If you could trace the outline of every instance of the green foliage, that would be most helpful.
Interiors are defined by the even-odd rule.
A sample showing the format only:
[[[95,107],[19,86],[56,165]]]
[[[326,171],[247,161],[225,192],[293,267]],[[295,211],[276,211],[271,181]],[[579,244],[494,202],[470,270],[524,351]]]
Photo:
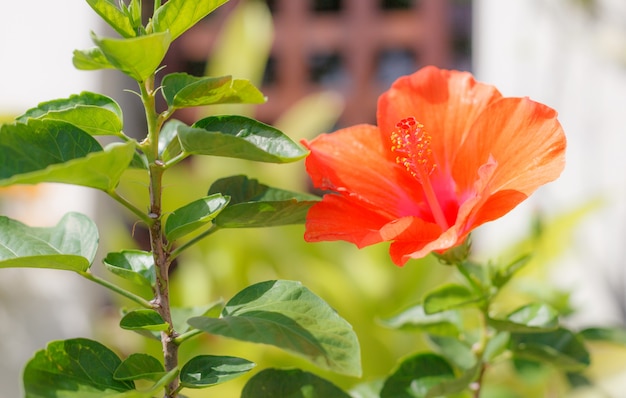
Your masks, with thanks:
[[[350,398],[350,396],[332,383],[311,373],[296,369],[289,370],[273,369],[267,369],[260,372],[249,380],[242,392],[241,398],[272,398],[276,397],[293,398],[320,398],[324,397],[343,398]]]
[[[196,77],[183,73],[173,73],[165,76],[162,81],[163,93],[165,99],[168,105],[173,109],[198,106],[228,103],[242,103],[259,104],[265,102],[265,98],[261,92],[247,80],[241,79],[234,79],[230,76],[214,77]]]
[[[241,358],[225,356],[200,355],[191,359],[181,368],[181,386],[188,388],[203,388],[208,387],[231,380],[244,374],[251,370],[255,365],[254,363]]]
[[[205,225],[213,220],[227,205],[230,198],[219,193],[196,200],[174,211],[167,219],[165,226],[165,230],[166,238],[171,241],[175,240]]]

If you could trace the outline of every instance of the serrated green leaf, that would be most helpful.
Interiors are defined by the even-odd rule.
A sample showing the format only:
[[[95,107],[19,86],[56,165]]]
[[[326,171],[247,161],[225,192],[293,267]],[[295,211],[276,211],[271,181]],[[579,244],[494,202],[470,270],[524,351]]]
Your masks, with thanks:
[[[467,306],[477,305],[484,299],[482,295],[474,291],[463,285],[449,283],[441,286],[427,293],[423,300],[423,307],[426,314],[433,314],[444,311]]]
[[[622,345],[626,345],[626,330],[622,328],[600,327],[594,327],[582,330],[579,335],[586,340],[593,341],[602,341],[614,343]]]
[[[209,105],[231,103],[246,103],[259,104],[265,102],[265,98],[261,92],[247,80],[233,80],[231,76],[213,77],[197,77],[183,73],[174,73],[164,76],[162,83],[164,96],[168,105],[174,108],[180,108]]]
[[[240,376],[248,372],[255,367],[255,363],[242,358],[227,356],[199,355],[190,360],[182,367],[180,375],[181,386],[188,388],[204,388],[225,382]]]
[[[113,376],[114,372],[122,362],[118,356],[108,348],[98,342],[82,338],[61,341],[50,342],[45,350],[38,351],[25,367],[23,377],[25,394],[25,398],[87,398],[106,397],[113,396],[118,397],[121,392],[129,391],[134,389],[134,382],[117,380]]]
[[[114,0],[86,0],[90,7],[112,27],[116,31],[122,36],[127,38],[136,36],[136,33],[133,28],[131,21],[115,4]]]
[[[526,333],[539,332],[544,332],[554,330],[558,328],[558,312],[549,305],[537,303],[531,303],[517,309],[508,315],[506,319],[502,320],[489,318],[488,321],[489,325],[498,330],[505,331]]]
[[[554,331],[541,333],[511,333],[509,348],[517,357],[542,362],[547,362],[566,370],[573,371],[582,370],[590,364],[590,356],[581,338],[567,329],[560,328]]]
[[[75,50],[73,53],[73,58],[72,60],[74,67],[80,70],[88,70],[111,69],[115,69],[115,67],[109,62],[104,54],[101,49],[97,47],[87,49],[83,50]]]
[[[235,158],[272,163],[286,163],[296,161],[305,157],[309,153],[306,149],[294,142],[280,131],[268,125],[246,117],[233,115],[235,116],[212,116],[198,121],[191,127],[179,126],[178,135],[184,151],[189,154],[209,155]]]
[[[173,241],[195,230],[204,226],[209,223],[225,208],[229,201],[229,197],[225,197],[220,194],[214,194],[194,201],[176,210],[169,215],[165,224],[165,233],[168,240]]]
[[[361,374],[360,361],[360,351],[357,338],[351,326],[332,309],[329,305],[298,282],[290,281],[269,281],[253,285],[240,292],[227,303],[220,318],[198,317],[192,318],[188,321],[191,326],[205,332],[250,342],[270,344],[307,359],[318,366],[338,373],[357,376]]]
[[[65,121],[92,135],[120,135],[123,127],[122,120],[122,111],[117,103],[112,99],[100,94],[88,92],[83,92],[78,95],[73,95],[65,99],[59,99],[41,103],[35,108],[30,109],[16,119],[25,124],[29,118],[40,119]]]
[[[156,358],[150,355],[142,353],[135,353],[128,356],[116,369],[113,377],[117,380],[135,380],[144,379],[157,381],[163,377],[166,373],[163,364]]]
[[[149,309],[139,309],[128,312],[124,315],[120,321],[120,327],[127,330],[165,331],[170,327],[156,311]]]
[[[103,262],[107,270],[114,274],[131,282],[139,287],[143,298],[150,299],[153,297],[152,290],[156,280],[156,274],[154,266],[154,260],[152,254],[148,252],[136,250],[127,250],[120,252],[108,253]]]
[[[172,41],[194,25],[228,0],[196,0],[192,1],[182,0],[170,0],[155,11],[152,23],[154,32],[164,32],[169,31]]]
[[[411,356],[402,361],[400,365],[386,380],[380,395],[381,398],[424,398],[428,396],[429,390],[442,382],[454,379],[454,373],[452,368],[444,358],[438,355],[431,353],[423,353]]]
[[[313,374],[299,369],[265,369],[254,376],[249,380],[242,391],[241,398],[274,398],[278,397],[285,398],[320,398],[324,397],[331,398],[351,398],[348,394],[329,381]]]
[[[395,329],[406,330],[415,330],[420,331],[434,335],[451,336],[458,336],[459,332],[459,326],[461,323],[460,315],[454,311],[447,311],[434,314],[426,314],[421,304],[418,304],[390,318],[380,321],[384,326]]]
[[[304,223],[308,210],[319,198],[312,195],[297,193],[270,187],[260,183],[255,179],[249,179],[245,176],[239,175],[220,179],[213,183],[209,190],[208,195],[219,193],[230,198],[229,205],[218,214],[214,222],[221,228],[247,228],[277,226]]]
[[[96,254],[98,243],[98,232],[94,223],[88,217],[78,213],[68,213],[60,220],[56,226],[47,228],[30,227],[4,216],[0,216],[0,268],[16,267],[49,268],[82,272],[88,270]]]
[[[92,39],[102,52],[109,63],[122,72],[139,82],[143,82],[156,71],[165,56],[171,42],[170,35],[167,31],[164,32],[141,36],[133,38],[119,39],[101,38],[92,33]]]

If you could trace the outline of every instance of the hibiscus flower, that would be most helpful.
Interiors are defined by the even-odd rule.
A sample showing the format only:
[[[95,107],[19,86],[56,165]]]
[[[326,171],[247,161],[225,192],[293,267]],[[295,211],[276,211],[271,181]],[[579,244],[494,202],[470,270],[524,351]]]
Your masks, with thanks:
[[[363,124],[350,127],[302,143],[311,151],[306,160],[306,167],[315,187],[329,192],[309,210],[306,221],[305,240],[309,242],[342,240],[354,243],[359,248],[385,241],[390,243],[390,254],[394,264],[403,265],[411,258],[421,258],[433,251],[440,253],[463,243],[473,229],[506,214],[541,186],[557,178],[564,168],[566,141],[562,128],[553,109],[529,99],[505,97],[493,86],[477,82],[470,73],[426,67],[413,74],[399,78],[378,100],[377,126]]]

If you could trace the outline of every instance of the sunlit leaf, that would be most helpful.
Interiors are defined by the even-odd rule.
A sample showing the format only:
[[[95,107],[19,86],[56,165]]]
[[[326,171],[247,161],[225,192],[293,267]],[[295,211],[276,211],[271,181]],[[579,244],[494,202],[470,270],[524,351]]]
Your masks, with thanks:
[[[227,103],[250,103],[259,104],[265,102],[265,98],[259,90],[247,80],[233,80],[231,76],[213,77],[197,77],[183,73],[174,73],[165,76],[162,81],[163,90],[163,94],[169,106],[176,108],[180,108]]]
[[[549,305],[537,303],[531,303],[516,310],[507,316],[504,320],[488,318],[489,325],[500,331],[521,332],[526,333],[550,331],[558,328],[558,312]]]
[[[476,380],[480,373],[482,367],[482,363],[477,363],[471,368],[466,370],[459,376],[451,380],[445,380],[430,388],[425,398],[444,397],[448,397],[454,394],[459,393],[466,390],[471,383]]]
[[[465,286],[457,284],[449,283],[440,286],[426,294],[423,300],[423,306],[426,314],[432,314],[452,309],[479,304],[483,300],[483,296]]]
[[[172,307],[171,312],[172,322],[176,331],[179,333],[183,333],[189,330],[190,326],[187,322],[188,319],[194,317],[203,316],[216,318],[220,316],[221,311],[225,305],[222,299],[206,305],[193,307]]]
[[[294,354],[302,356],[318,366],[343,374],[358,376],[361,372],[360,363],[360,351],[357,338],[351,326],[334,311],[329,305],[298,282],[290,281],[269,281],[253,285],[240,292],[227,303],[220,318],[199,317],[191,318],[188,322],[193,327],[209,333],[251,342],[268,344],[276,346]]]
[[[452,368],[444,358],[435,354],[429,353],[421,353],[407,358],[403,360],[399,367],[391,374],[385,382],[380,395],[381,398],[423,398],[427,397],[430,390],[437,385],[445,381],[453,380],[455,376]]]
[[[98,232],[94,223],[88,217],[78,213],[67,213],[56,226],[46,228],[30,227],[4,216],[0,216],[0,268],[17,267],[42,268],[49,268],[82,272],[89,268],[96,254],[98,243]]]
[[[127,280],[141,288],[143,298],[149,299],[153,298],[152,289],[156,281],[156,275],[154,265],[154,260],[152,254],[148,252],[136,250],[127,250],[120,252],[108,253],[103,262],[107,270],[118,276]]]
[[[499,332],[489,340],[485,348],[483,353],[483,357],[486,362],[490,362],[499,356],[507,351],[510,337],[510,333],[506,332]]]
[[[122,392],[134,390],[134,382],[117,380],[113,376],[114,372],[122,362],[118,356],[108,348],[98,342],[82,338],[50,342],[45,350],[38,351],[25,367],[23,375],[25,395],[26,398],[90,398],[116,396]]]
[[[173,241],[211,222],[228,204],[229,198],[225,197],[220,194],[214,194],[194,201],[176,210],[169,215],[165,224],[165,233],[168,240]]]
[[[113,69],[116,67],[110,63],[100,48],[95,47],[84,50],[74,50],[72,62],[75,67],[80,70],[90,70],[109,69]]]
[[[182,148],[179,140],[177,131],[179,126],[185,126],[183,122],[173,119],[171,119],[164,124],[159,135],[158,152],[161,159],[166,163],[177,156],[182,153]]]
[[[119,39],[101,38],[92,33],[92,39],[102,52],[110,64],[139,82],[143,82],[156,71],[165,56],[171,42],[170,35],[166,30],[166,32],[156,33],[133,38]]]
[[[203,388],[222,383],[240,376],[250,371],[255,365],[254,363],[241,358],[226,356],[200,355],[191,359],[182,367],[180,375],[181,385],[187,388]]]
[[[554,331],[541,333],[511,333],[511,337],[509,348],[517,357],[524,358],[541,362],[547,362],[566,370],[575,371],[583,369],[590,364],[590,356],[581,338],[570,331],[566,329],[561,328]]]
[[[440,336],[434,336],[430,335],[429,340],[437,347],[436,351],[447,359],[452,364],[464,370],[470,369],[476,365],[477,359],[471,347],[467,342],[454,337]]]
[[[209,195],[219,193],[230,197],[229,205],[216,216],[215,223],[221,228],[242,228],[265,227],[304,223],[308,210],[319,198],[312,195],[297,193],[270,187],[260,183],[255,179],[249,179],[245,176],[239,175],[218,179],[209,189]]]
[[[116,31],[123,37],[133,37],[137,35],[133,28],[131,21],[115,4],[114,0],[86,0],[90,7],[112,27]]]
[[[329,381],[313,374],[299,369],[265,369],[254,376],[249,380],[242,391],[241,398],[275,398],[279,397],[290,398],[315,398],[319,397],[336,398],[350,398],[351,396]]]
[[[426,314],[421,304],[418,304],[390,318],[382,320],[381,323],[386,326],[391,328],[403,330],[415,330],[420,331],[434,335],[455,336],[459,335],[459,327],[461,320],[459,314],[454,311],[446,311],[433,314]]]
[[[164,32],[169,31],[172,42],[184,32],[228,0],[196,0],[192,1],[184,0],[170,0],[154,12],[152,24],[154,32]]]
[[[166,373],[163,364],[156,358],[150,355],[142,353],[135,353],[128,356],[117,368],[114,373],[114,378],[118,380],[133,380],[144,379],[156,381],[163,377]]]
[[[128,312],[124,315],[120,321],[120,327],[127,330],[165,331],[170,327],[156,311],[149,309],[139,309]]]
[[[119,135],[122,130],[122,111],[117,103],[112,99],[100,94],[88,92],[83,92],[78,95],[73,95],[65,99],[59,99],[41,103],[35,108],[30,109],[16,119],[25,124],[29,118],[65,121],[92,135]]]
[[[270,126],[246,117],[233,115],[234,116],[214,116],[203,119],[195,123],[192,127],[178,126],[178,135],[184,151],[190,154],[196,154],[229,157],[263,162],[278,163],[292,162],[301,159],[307,155],[308,151],[278,130]]]

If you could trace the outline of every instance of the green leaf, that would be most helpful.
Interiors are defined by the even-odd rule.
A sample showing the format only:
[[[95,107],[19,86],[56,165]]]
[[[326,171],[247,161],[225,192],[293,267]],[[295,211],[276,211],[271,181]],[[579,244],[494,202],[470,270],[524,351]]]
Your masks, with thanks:
[[[519,308],[507,316],[506,320],[491,319],[490,317],[488,320],[489,325],[500,331],[520,332],[525,333],[540,332],[544,332],[557,329],[559,324],[558,319],[559,314],[556,310],[547,304],[532,303]]]
[[[607,327],[605,328],[595,327],[593,328],[589,328],[582,330],[579,334],[583,339],[591,341],[602,341],[614,343],[622,345],[626,345],[626,330],[622,328],[616,328]]]
[[[73,53],[73,58],[72,60],[74,67],[80,70],[88,70],[111,69],[115,69],[115,67],[109,62],[104,54],[100,48],[95,47],[84,50],[75,50]]]
[[[526,265],[528,264],[531,259],[531,255],[525,255],[515,260],[511,263],[501,269],[498,270],[493,278],[493,283],[497,288],[504,286],[513,276],[517,272]]]
[[[332,383],[311,373],[298,369],[265,369],[254,376],[249,380],[242,391],[241,398],[320,398],[324,397],[333,398],[351,398],[348,394]]]
[[[437,346],[437,351],[453,364],[462,369],[465,370],[472,368],[476,365],[477,359],[468,343],[457,338],[442,336],[428,336],[430,341]]]
[[[164,124],[159,135],[158,152],[161,159],[166,163],[177,156],[182,153],[182,148],[179,140],[177,131],[180,126],[185,126],[183,122],[173,119],[172,119]]]
[[[220,179],[211,185],[208,195],[219,193],[230,198],[229,205],[216,216],[215,223],[222,228],[246,228],[275,226],[304,223],[308,209],[320,198],[310,195],[297,193],[270,187],[260,183],[255,179],[249,179],[245,176],[239,175]]]
[[[65,99],[59,99],[41,103],[35,108],[30,109],[16,119],[25,124],[29,118],[40,119],[65,121],[92,135],[120,135],[123,127],[122,120],[122,111],[117,103],[112,99],[100,94],[88,92],[83,92],[78,95],[73,95]]]
[[[123,37],[133,37],[137,35],[133,27],[131,21],[115,4],[113,0],[86,0],[90,7],[112,27],[116,31]]]
[[[179,126],[178,135],[183,149],[186,153],[237,158],[256,161],[274,163],[286,163],[296,161],[305,157],[309,152],[278,130],[270,126],[252,119],[241,116],[212,116],[200,120],[191,127]]]
[[[332,309],[329,305],[298,282],[290,281],[267,281],[250,286],[239,293],[229,301],[218,319],[206,317],[191,318],[188,322],[193,327],[209,333],[256,343],[270,344],[307,359],[318,366],[338,373],[357,376],[361,374],[360,353],[357,337],[351,326]]]
[[[384,326],[395,329],[417,331],[428,333],[433,335],[454,336],[458,336],[459,332],[459,327],[461,320],[459,314],[454,311],[447,311],[434,314],[426,314],[421,304],[418,304],[390,318],[380,321]]]
[[[165,233],[168,240],[173,241],[209,223],[225,208],[229,201],[229,197],[225,197],[220,194],[214,194],[194,201],[176,210],[169,215],[165,224]]]
[[[256,365],[252,362],[241,358],[226,356],[200,355],[195,357],[190,360],[182,367],[180,375],[181,386],[188,388],[204,388],[225,382],[240,376],[250,371]]]
[[[539,333],[511,333],[511,339],[509,345],[509,349],[514,353],[516,357],[542,362],[549,362],[556,366],[569,371],[576,371],[586,368],[590,363],[590,357],[581,338],[570,331],[566,329],[561,328],[554,331]]]
[[[125,251],[113,253],[108,253],[103,262],[107,270],[114,274],[131,282],[141,288],[143,298],[150,299],[153,297],[152,290],[156,280],[156,276],[153,255],[149,252],[134,250],[125,250]]]
[[[96,254],[98,243],[98,232],[94,223],[88,217],[78,213],[67,213],[56,226],[46,228],[30,227],[4,216],[0,216],[0,268],[17,267],[42,268],[49,268],[82,272],[88,270]]]
[[[424,398],[428,396],[429,390],[442,382],[454,379],[454,373],[452,368],[444,358],[432,353],[420,353],[422,354],[413,355],[402,361],[400,365],[386,380],[380,395],[381,398]]]
[[[181,108],[208,105],[230,103],[250,103],[257,104],[264,103],[266,99],[260,91],[247,80],[233,80],[231,76],[213,77],[196,77],[183,73],[172,73],[164,77],[162,81],[163,91],[164,96],[168,105],[174,108]]]
[[[138,82],[142,82],[155,73],[156,70],[165,56],[171,42],[170,35],[168,32],[163,32],[140,36],[135,38],[117,39],[101,38],[92,33],[92,39],[102,52],[109,63]]]
[[[98,342],[82,338],[50,342],[45,350],[38,351],[25,367],[23,377],[26,398],[90,398],[116,396],[121,392],[134,390],[134,382],[117,380],[113,376],[114,372],[121,363],[120,358],[111,350]]]
[[[155,310],[147,309],[140,309],[127,312],[120,321],[120,327],[127,330],[165,331],[171,326],[164,321],[162,317]]]
[[[122,175],[133,159],[135,154],[135,142],[109,144],[103,151],[92,151],[79,158],[71,158],[79,153],[72,145],[80,145],[80,142],[69,142],[70,138],[61,135],[55,139],[46,139],[30,147],[25,146],[22,150],[31,150],[42,155],[38,158],[36,154],[26,157],[23,153],[13,152],[13,148],[3,148],[0,143],[0,151],[8,155],[4,158],[11,162],[10,166],[3,170],[6,174],[0,177],[0,187],[18,184],[36,184],[44,182],[56,182],[90,187],[107,192],[112,190],[117,186]],[[47,145],[55,145],[55,141],[64,147],[43,147]],[[49,121],[45,123],[62,123]],[[84,136],[90,136],[83,132]]]
[[[467,389],[470,384],[479,376],[482,366],[481,362],[477,362],[472,368],[466,370],[458,377],[452,380],[446,380],[441,382],[430,389],[426,395],[427,398],[442,397],[448,397],[452,394],[459,393]]]
[[[493,362],[497,357],[506,352],[509,344],[510,336],[510,332],[497,332],[488,342],[484,350],[483,354],[483,358],[485,362]]]
[[[423,300],[423,306],[426,314],[432,314],[448,310],[467,306],[476,305],[483,300],[483,296],[465,286],[457,284],[445,284],[427,293]]]
[[[202,316],[218,318],[224,306],[224,302],[222,300],[218,300],[207,305],[192,307],[172,307],[171,312],[172,322],[176,331],[181,334],[189,330],[190,326],[187,322],[188,318]]]
[[[150,355],[142,353],[134,353],[124,360],[116,369],[113,377],[117,380],[133,380],[144,379],[156,381],[160,380],[166,373],[163,365],[158,359]]]
[[[169,31],[172,41],[174,40],[187,30],[228,0],[196,0],[192,1],[182,0],[170,0],[162,6],[158,8],[154,14],[152,23],[154,32],[164,32]]]

